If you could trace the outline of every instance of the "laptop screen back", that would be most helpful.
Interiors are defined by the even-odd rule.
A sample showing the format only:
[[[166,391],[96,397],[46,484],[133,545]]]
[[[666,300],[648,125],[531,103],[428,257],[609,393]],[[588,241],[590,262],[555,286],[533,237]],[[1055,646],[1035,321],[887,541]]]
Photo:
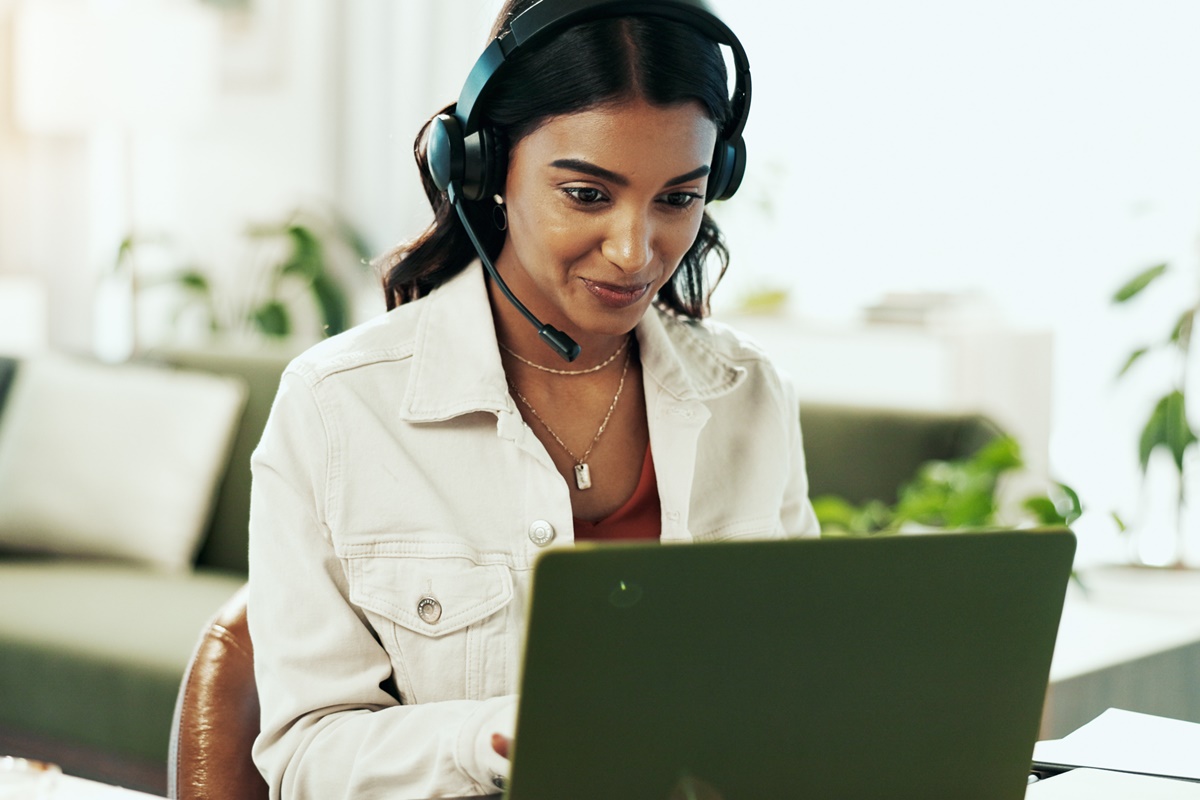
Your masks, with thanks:
[[[855,539],[813,539],[719,544],[598,546],[548,552],[535,571],[510,793],[512,800],[619,798],[623,800],[764,800],[768,798],[929,798],[1018,799],[1023,797],[1075,542],[1071,533],[1010,531]]]

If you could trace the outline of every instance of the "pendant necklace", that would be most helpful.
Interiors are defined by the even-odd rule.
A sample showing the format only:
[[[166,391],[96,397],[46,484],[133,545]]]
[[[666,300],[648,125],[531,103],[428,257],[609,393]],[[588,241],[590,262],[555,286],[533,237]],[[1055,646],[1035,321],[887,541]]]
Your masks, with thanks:
[[[518,399],[522,402],[575,463],[574,471],[576,487],[580,490],[585,490],[591,487],[590,469],[587,460],[604,431],[616,407],[622,392],[630,360],[630,355],[627,351],[617,391],[610,406],[599,428],[588,447],[581,457],[577,457],[547,423],[513,383],[509,383],[511,389]]]

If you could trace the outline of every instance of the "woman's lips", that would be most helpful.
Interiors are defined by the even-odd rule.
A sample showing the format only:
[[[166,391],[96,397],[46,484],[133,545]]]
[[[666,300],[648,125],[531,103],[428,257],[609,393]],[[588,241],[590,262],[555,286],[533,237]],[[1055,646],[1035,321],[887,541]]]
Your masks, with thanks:
[[[649,289],[650,284],[644,283],[628,286],[611,284],[582,279],[587,290],[603,304],[613,308],[624,308],[634,304],[641,300]]]

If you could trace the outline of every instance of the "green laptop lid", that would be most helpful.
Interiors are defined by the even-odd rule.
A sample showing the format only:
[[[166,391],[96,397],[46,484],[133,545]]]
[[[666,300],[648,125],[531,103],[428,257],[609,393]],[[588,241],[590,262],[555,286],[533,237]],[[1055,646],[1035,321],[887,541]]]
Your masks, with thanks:
[[[1058,530],[676,545],[583,546],[546,553],[535,570],[509,797],[513,800],[641,800],[765,800],[771,798],[956,798],[1016,800],[1023,797],[1076,540],[1070,531]]]

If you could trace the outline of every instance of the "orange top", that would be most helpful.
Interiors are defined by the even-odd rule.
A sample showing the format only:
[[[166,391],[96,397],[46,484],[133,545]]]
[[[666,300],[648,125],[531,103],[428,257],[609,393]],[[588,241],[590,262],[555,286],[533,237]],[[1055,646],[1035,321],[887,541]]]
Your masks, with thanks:
[[[620,540],[659,540],[661,532],[661,511],[651,450],[648,445],[638,485],[624,505],[607,517],[597,522],[591,522],[574,518],[575,540],[607,541]]]

